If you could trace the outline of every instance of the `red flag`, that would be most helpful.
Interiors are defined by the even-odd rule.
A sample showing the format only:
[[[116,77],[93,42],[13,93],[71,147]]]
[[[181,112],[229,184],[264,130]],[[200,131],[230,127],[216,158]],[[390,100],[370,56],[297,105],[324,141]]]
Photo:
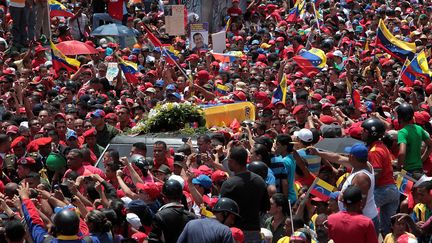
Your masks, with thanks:
[[[360,94],[358,90],[353,90],[352,95],[353,104],[356,109],[359,109],[361,106],[361,101]]]
[[[146,25],[144,25],[144,27],[146,30],[148,39],[150,40],[155,47],[162,47],[163,45],[160,40],[156,37]]]

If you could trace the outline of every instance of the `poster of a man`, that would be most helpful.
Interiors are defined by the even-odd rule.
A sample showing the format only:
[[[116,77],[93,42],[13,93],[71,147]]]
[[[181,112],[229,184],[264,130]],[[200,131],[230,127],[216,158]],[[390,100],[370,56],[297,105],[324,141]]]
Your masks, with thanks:
[[[190,48],[193,52],[201,50],[208,50],[208,23],[201,23],[197,24],[191,24],[190,28],[191,32],[190,37]]]

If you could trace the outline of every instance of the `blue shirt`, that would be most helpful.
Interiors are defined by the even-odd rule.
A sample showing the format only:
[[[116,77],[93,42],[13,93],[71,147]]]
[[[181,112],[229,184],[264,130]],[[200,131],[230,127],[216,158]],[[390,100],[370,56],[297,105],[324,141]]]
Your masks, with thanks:
[[[281,157],[283,156],[275,156],[271,158],[270,170],[271,169],[274,175],[275,179],[277,192],[282,193],[282,181],[284,180],[288,180],[288,166],[287,168],[285,161],[284,163],[284,158]]]
[[[288,183],[288,198],[292,204],[293,203],[297,200],[296,195],[294,187],[295,173],[296,164],[294,159],[292,155],[290,154],[282,158],[282,156],[281,155],[273,157],[271,160],[271,164],[272,170],[276,179],[276,185],[278,192],[282,192],[281,189],[282,188],[278,188],[278,184],[283,180],[281,179],[287,179]]]
[[[230,228],[215,219],[205,218],[203,219],[198,219],[189,221],[185,226],[184,230],[178,238],[177,243],[197,242],[201,242],[203,243],[207,242],[230,243],[234,242]]]
[[[295,182],[295,174],[296,164],[295,159],[294,159],[292,154],[291,154],[284,158],[284,162],[288,168],[288,197],[292,204],[296,202],[297,198],[294,186]]]
[[[272,170],[270,169],[269,168],[266,179],[265,181],[268,186],[270,185],[274,185],[276,184],[276,180]]]

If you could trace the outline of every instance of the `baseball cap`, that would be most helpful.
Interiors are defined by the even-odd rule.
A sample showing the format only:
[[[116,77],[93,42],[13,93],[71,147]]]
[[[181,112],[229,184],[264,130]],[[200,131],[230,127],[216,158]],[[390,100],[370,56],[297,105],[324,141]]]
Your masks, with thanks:
[[[368,148],[362,143],[357,143],[350,147],[346,147],[344,151],[351,155],[355,157],[355,158],[362,159],[367,159],[368,157]]]
[[[211,176],[211,180],[214,182],[221,181],[223,181],[228,178],[227,174],[225,174],[227,173],[221,170],[217,170],[213,172]]]
[[[95,110],[95,111],[91,113],[91,117],[96,118],[104,118],[105,116],[105,112],[103,110],[99,109]]]
[[[325,125],[321,126],[320,131],[321,129],[322,136],[325,138],[331,138],[340,137],[342,134],[342,129],[340,125],[331,124],[329,125]]]
[[[343,56],[342,52],[338,50],[337,50],[333,52],[333,56],[336,56],[342,58]]]
[[[136,214],[132,213],[128,213],[126,216],[126,220],[133,228],[138,230],[142,225],[140,219]]]
[[[305,233],[298,231],[294,232],[290,237],[290,241],[298,241],[307,242],[307,238],[305,234]]]
[[[66,139],[69,140],[72,138],[78,139],[76,138],[78,138],[77,133],[73,130],[68,130],[67,134],[66,135]]]
[[[298,131],[294,132],[294,136],[298,137],[301,141],[306,142],[312,142],[313,138],[313,132],[308,129],[304,128]]]
[[[192,178],[192,183],[196,185],[199,185],[207,189],[211,188],[212,182],[209,176],[205,175],[199,175],[199,176],[193,179]]]
[[[6,134],[17,134],[19,129],[18,127],[14,125],[11,125],[7,127]]]
[[[170,93],[166,96],[173,96],[179,100],[181,100],[181,95],[179,93],[175,92],[174,93]]]
[[[362,194],[361,190],[357,186],[351,185],[343,191],[343,196],[342,194],[343,201],[344,203],[349,204],[353,204],[358,202],[362,200]]]
[[[166,90],[176,90],[176,86],[174,84],[170,84],[166,86]]]

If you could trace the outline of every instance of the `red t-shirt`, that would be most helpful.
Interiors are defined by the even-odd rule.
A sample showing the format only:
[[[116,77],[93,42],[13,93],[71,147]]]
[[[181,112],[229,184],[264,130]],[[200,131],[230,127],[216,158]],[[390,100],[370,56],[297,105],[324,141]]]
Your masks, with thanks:
[[[108,12],[111,17],[118,20],[122,20],[123,18],[123,5],[124,1],[122,0],[112,0],[108,1]]]
[[[40,58],[32,60],[32,68],[35,68],[41,66],[39,65],[46,64],[44,63],[48,60],[45,58]]]
[[[174,159],[171,157],[167,157],[166,159],[166,163],[163,164],[167,165],[170,169],[172,172],[174,169]],[[158,162],[154,160],[154,168],[157,169],[160,167],[161,163]]]
[[[354,243],[362,243],[366,242],[371,243],[378,243],[377,234],[376,236],[374,225],[371,219],[367,217],[360,214],[354,213],[343,212],[339,212],[328,216],[328,226],[329,238],[333,240],[336,243],[343,243],[347,242]]]
[[[376,186],[382,186],[391,184],[395,184],[393,176],[392,160],[392,156],[390,152],[384,144],[380,140],[372,143],[369,150],[368,159],[372,165],[374,169],[380,169],[381,171],[380,175],[375,182]]]
[[[236,8],[232,7],[228,9],[227,12],[229,16],[238,16],[242,15],[242,10],[240,8]]]

